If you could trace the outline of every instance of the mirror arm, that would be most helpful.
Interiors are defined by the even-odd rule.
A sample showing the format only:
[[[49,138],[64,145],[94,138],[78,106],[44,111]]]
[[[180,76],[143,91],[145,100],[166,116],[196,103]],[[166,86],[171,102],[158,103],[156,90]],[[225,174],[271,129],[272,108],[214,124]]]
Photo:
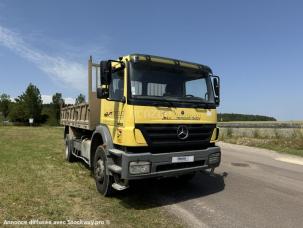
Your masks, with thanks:
[[[119,60],[120,61],[116,60],[108,60],[108,63],[111,68],[111,64],[112,62],[119,63],[121,64],[121,68],[125,69],[123,68],[125,68],[125,63],[124,62]]]
[[[124,66],[125,65],[123,61],[119,60],[109,60],[107,61],[119,63],[123,65]]]

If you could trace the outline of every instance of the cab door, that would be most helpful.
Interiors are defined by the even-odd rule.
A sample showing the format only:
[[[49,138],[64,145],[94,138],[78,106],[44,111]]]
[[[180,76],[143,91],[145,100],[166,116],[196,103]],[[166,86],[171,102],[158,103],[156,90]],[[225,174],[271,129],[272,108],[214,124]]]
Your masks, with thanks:
[[[102,99],[101,106],[101,123],[106,124],[108,127],[114,141],[114,143],[119,143],[119,136],[120,134],[118,129],[124,127],[124,114],[126,86],[125,73],[125,69],[121,69],[112,73],[112,78],[111,82],[109,86],[109,95],[108,99]]]

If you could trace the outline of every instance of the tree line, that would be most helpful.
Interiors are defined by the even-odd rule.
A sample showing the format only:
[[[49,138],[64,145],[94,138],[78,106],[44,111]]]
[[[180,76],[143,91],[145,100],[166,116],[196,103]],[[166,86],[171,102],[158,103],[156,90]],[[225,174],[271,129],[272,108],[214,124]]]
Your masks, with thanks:
[[[8,120],[12,122],[15,122],[24,124],[28,124],[30,118],[33,118],[36,125],[42,124],[55,125],[59,125],[60,117],[60,107],[65,105],[65,103],[61,93],[55,93],[52,97],[52,102],[49,104],[43,104],[40,91],[37,86],[30,83],[26,89],[21,95],[16,98],[12,100],[8,94],[2,93],[0,96],[0,112],[3,120]],[[75,103],[77,104],[85,102],[85,97],[82,93],[76,98]]]
[[[222,122],[237,121],[275,121],[277,120],[273,117],[258,115],[239,114],[236,113],[219,113],[218,116],[218,121]]]

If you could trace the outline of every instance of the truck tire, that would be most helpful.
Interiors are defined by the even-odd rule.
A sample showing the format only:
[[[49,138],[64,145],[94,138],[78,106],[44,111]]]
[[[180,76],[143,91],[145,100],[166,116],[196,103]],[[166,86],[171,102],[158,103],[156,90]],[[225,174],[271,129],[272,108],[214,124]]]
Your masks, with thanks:
[[[104,196],[110,196],[113,194],[114,190],[112,187],[113,181],[113,177],[108,173],[107,168],[107,160],[105,152],[103,146],[98,146],[96,151],[95,153],[93,166],[94,174],[97,190]]]
[[[68,133],[65,138],[65,159],[69,162],[73,162],[75,161],[75,157],[72,153],[71,139],[70,141],[68,135]]]

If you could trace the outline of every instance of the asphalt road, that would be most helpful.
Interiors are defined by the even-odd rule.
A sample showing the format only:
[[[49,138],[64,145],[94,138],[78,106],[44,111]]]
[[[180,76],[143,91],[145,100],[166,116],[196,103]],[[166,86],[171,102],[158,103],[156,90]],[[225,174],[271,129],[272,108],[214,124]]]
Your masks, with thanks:
[[[220,168],[216,169],[215,176],[211,177],[204,174],[197,174],[193,180],[186,184],[180,185],[180,181],[165,179],[158,181],[150,181],[137,183],[129,192],[120,196],[123,204],[128,207],[133,207],[139,210],[151,207],[160,207],[164,208],[175,215],[182,220],[185,226],[192,227],[297,227],[303,227],[303,159],[280,154],[265,150],[227,144],[221,144],[223,156]],[[136,202],[145,202],[140,205]]]

